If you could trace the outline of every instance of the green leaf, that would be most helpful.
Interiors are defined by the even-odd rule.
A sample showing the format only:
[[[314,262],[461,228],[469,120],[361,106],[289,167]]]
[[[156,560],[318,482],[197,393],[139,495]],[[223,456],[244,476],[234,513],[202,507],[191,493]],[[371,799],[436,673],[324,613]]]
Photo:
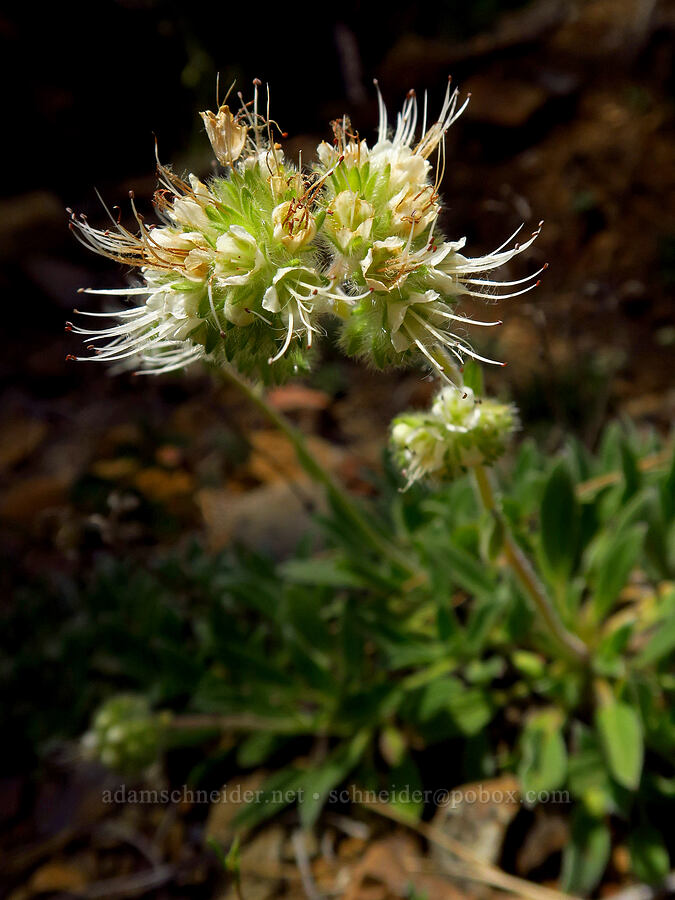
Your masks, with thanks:
[[[491,562],[495,562],[503,551],[505,532],[505,525],[501,518],[491,517],[482,530],[481,535],[481,555]]]
[[[359,588],[363,586],[363,581],[355,575],[342,567],[338,559],[317,557],[310,559],[291,559],[285,562],[278,568],[282,578],[293,583],[338,588],[345,588],[352,587]]]
[[[483,729],[492,717],[493,711],[489,696],[486,692],[478,688],[467,687],[458,679],[451,676],[439,678],[427,685],[422,692],[417,711],[420,721],[425,722],[442,713],[449,714],[460,733],[470,736],[475,735]]]
[[[239,835],[236,835],[228,852],[225,858],[225,863],[226,871],[232,873],[238,882],[240,878],[241,861],[240,856],[240,839]],[[213,838],[211,845],[213,848]]]
[[[606,426],[603,432],[601,440],[599,454],[602,464],[603,470],[609,472],[615,469],[620,465],[621,457],[621,446],[624,439],[623,431],[621,425],[615,421]]]
[[[517,650],[513,651],[511,658],[513,665],[517,668],[519,672],[528,677],[534,679],[542,677],[546,671],[546,665],[545,658],[539,654],[526,650]]]
[[[273,773],[256,792],[255,802],[248,803],[238,812],[233,821],[233,828],[250,829],[272,817],[283,809],[296,801],[304,782],[305,772],[292,766]]]
[[[436,620],[438,636],[441,641],[446,643],[461,630],[455,613],[447,598],[443,597],[439,603],[437,611]]]
[[[473,596],[481,596],[492,597],[495,589],[495,582],[486,570],[485,566],[478,559],[468,552],[448,542],[443,551],[454,582]]]
[[[280,737],[272,732],[257,731],[251,734],[242,741],[237,750],[237,764],[243,768],[253,768],[262,765],[269,756],[278,748],[280,741]]]
[[[311,829],[315,823],[328,796],[349,774],[359,761],[370,739],[370,731],[364,730],[356,734],[351,741],[340,746],[320,765],[304,773],[299,794],[299,814],[301,825],[307,829]]]
[[[643,729],[640,719],[632,707],[623,702],[613,700],[596,711],[596,725],[605,757],[611,773],[617,782],[630,790],[634,790],[638,787],[641,777],[644,753]]]
[[[232,846],[227,855],[217,840],[212,837],[207,837],[206,840],[207,845],[212,849],[224,871],[231,871],[229,860],[233,850],[236,848],[235,853],[238,853],[239,849],[239,840],[237,835],[232,844]]]
[[[656,885],[663,881],[670,871],[670,861],[668,851],[659,832],[652,825],[643,825],[632,831],[628,838],[628,844],[633,872],[640,881],[652,885]]]
[[[647,527],[643,522],[635,525],[617,537],[610,538],[600,558],[596,560],[595,585],[593,604],[596,619],[600,620],[607,615],[626,583],[630,574],[635,567],[642,551]]]
[[[671,521],[675,516],[675,453],[674,451],[669,469],[667,475],[661,486],[661,501],[663,513],[665,521]]]
[[[418,767],[410,756],[406,755],[398,766],[391,769],[387,774],[387,782],[390,792],[389,804],[392,809],[412,822],[416,822],[420,819],[424,806],[422,790],[423,786]]]
[[[598,817],[607,814],[614,814],[625,817],[628,813],[632,802],[632,794],[619,785],[610,777],[597,734],[590,728],[577,721],[574,725],[572,740],[572,749],[569,757],[567,783],[573,796],[581,800],[588,811]]]
[[[624,481],[624,490],[622,498],[624,503],[636,493],[639,488],[641,481],[641,475],[638,466],[637,456],[625,439],[621,445],[621,458]]]
[[[382,756],[389,766],[395,768],[401,764],[407,753],[407,741],[405,735],[398,728],[390,724],[383,727],[380,733],[378,743],[379,749]]]
[[[675,616],[671,616],[663,621],[659,622],[654,633],[645,646],[635,659],[633,665],[637,668],[645,668],[653,665],[665,657],[675,653]]]
[[[560,888],[565,893],[584,896],[592,892],[601,879],[609,859],[611,848],[610,832],[604,822],[589,816],[582,810],[578,810],[573,816],[570,840],[564,849],[563,856]]]
[[[571,574],[575,562],[578,544],[580,508],[575,496],[574,486],[567,463],[563,460],[556,465],[551,473],[545,486],[541,506],[541,536],[544,559],[551,574],[557,581],[562,582]]]
[[[529,719],[521,735],[521,760],[518,772],[524,794],[531,791],[536,794],[558,788],[564,783],[567,771],[567,751],[560,729],[562,723],[560,714],[555,710],[548,710],[537,714]]]
[[[625,672],[625,661],[623,657],[623,653],[634,632],[635,626],[633,622],[628,622],[617,627],[612,631],[604,635],[597,649],[594,661],[594,671],[606,677],[621,677]]]
[[[502,591],[495,590],[490,598],[482,598],[474,604],[466,624],[464,637],[458,648],[464,655],[473,658],[482,652],[493,628],[504,612],[506,596]]]

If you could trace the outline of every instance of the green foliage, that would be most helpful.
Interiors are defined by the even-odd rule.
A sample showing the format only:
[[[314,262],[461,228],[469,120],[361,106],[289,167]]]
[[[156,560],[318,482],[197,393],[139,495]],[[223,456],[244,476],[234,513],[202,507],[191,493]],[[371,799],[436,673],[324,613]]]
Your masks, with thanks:
[[[628,842],[633,869],[638,879],[649,884],[659,884],[668,874],[670,867],[669,855],[663,839],[659,831],[649,824],[640,826],[630,834]]]
[[[605,758],[611,774],[619,784],[631,790],[636,789],[640,783],[644,752],[642,726],[639,716],[633,708],[625,703],[612,700],[599,709],[596,716],[596,725],[604,750]]]
[[[610,833],[606,824],[598,819],[588,815],[582,810],[577,810],[573,817],[570,840],[564,851],[561,878],[561,889],[567,893],[584,896],[590,894],[601,878],[609,860],[611,845]]]
[[[539,576],[566,624],[591,650],[588,666],[563,658],[506,568],[491,517],[480,513],[468,476],[429,494],[415,485],[402,494],[393,475],[384,475],[380,504],[389,516],[388,529],[419,569],[419,577],[372,553],[337,508],[321,521],[327,547],[317,557],[301,552],[279,565],[243,549],[211,557],[194,546],[143,566],[108,559],[86,584],[27,588],[15,614],[2,622],[7,744],[26,731],[35,746],[56,735],[73,736],[86,729],[88,715],[108,696],[141,692],[154,709],[174,713],[168,745],[203,743],[214,770],[224,780],[237,769],[265,766],[271,773],[263,788],[267,800],[244,807],[239,825],[249,828],[296,801],[302,823],[309,828],[337,789],[349,784],[392,790],[400,812],[418,818],[425,810],[412,791],[442,782],[447,788],[503,768],[517,772],[529,806],[545,791],[567,791],[572,815],[571,839],[562,863],[562,889],[578,894],[593,892],[607,866],[613,839],[627,843],[636,877],[656,884],[666,873],[673,848],[661,834],[672,819],[675,790],[675,589],[675,466],[662,452],[657,464],[643,465],[642,457],[661,448],[613,426],[605,432],[597,458],[572,443],[554,460],[526,441],[503,479],[504,512],[518,542],[539,564]],[[178,728],[183,714],[215,717],[213,727],[197,732]],[[35,725],[32,710],[53,707],[60,713]],[[223,720],[237,739],[225,746],[217,739]],[[188,778],[198,783],[208,764],[203,762]]]
[[[573,568],[577,554],[580,522],[580,505],[575,497],[573,481],[566,461],[560,461],[553,469],[546,482],[541,505],[541,545],[544,564],[556,582],[564,582],[569,576]]]
[[[564,784],[567,771],[567,752],[565,742],[561,733],[561,717],[555,709],[536,713],[527,723],[521,735],[521,761],[518,774],[524,793],[539,794],[559,788]]]

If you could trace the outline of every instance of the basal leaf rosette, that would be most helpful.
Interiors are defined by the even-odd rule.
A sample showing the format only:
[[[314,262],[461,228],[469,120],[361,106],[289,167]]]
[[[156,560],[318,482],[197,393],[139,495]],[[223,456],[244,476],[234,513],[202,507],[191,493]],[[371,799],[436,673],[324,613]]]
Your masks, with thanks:
[[[487,399],[477,400],[470,388],[460,389],[448,386],[440,390],[428,412],[408,412],[394,419],[392,423],[390,442],[394,456],[407,480],[407,487],[420,479],[436,483],[451,481],[471,468],[494,463],[505,451],[508,441],[518,424],[515,406]]]

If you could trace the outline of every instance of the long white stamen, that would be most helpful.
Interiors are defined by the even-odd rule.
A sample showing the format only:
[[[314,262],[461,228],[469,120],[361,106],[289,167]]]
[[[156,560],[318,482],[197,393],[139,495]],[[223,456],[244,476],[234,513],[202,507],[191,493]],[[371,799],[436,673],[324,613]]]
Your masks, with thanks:
[[[462,293],[466,295],[483,299],[491,297],[495,297],[501,300],[506,299],[510,299],[524,294],[538,287],[539,281],[521,290],[504,294],[495,293],[494,295],[487,292],[483,292],[470,290],[464,290]],[[463,284],[466,282],[460,282]]]
[[[413,341],[418,348],[429,361],[441,377],[444,380],[449,384],[454,384],[449,377],[448,377],[443,368],[439,363],[430,353],[419,339],[413,337]]]
[[[473,319],[463,316],[457,315],[432,307],[433,314],[438,315],[451,320],[466,324],[487,327],[492,327],[500,325],[504,323],[500,320],[488,322]]]
[[[477,285],[496,286],[498,287],[503,286],[507,287],[522,284],[535,278],[548,268],[548,262],[535,272],[523,278],[511,281],[499,281],[472,279],[462,279],[463,283]]]
[[[207,283],[207,292],[210,306],[214,321],[214,325],[219,333],[222,329],[222,327],[216,311],[213,298],[212,282],[211,278]]]
[[[287,332],[285,340],[279,352],[273,357],[269,358],[268,363],[272,364],[285,355],[286,352],[292,341],[294,320],[292,311],[289,311],[289,320]]]
[[[146,286],[141,287],[112,289],[99,289],[83,288],[79,289],[78,293],[96,294],[103,295],[118,295],[123,296],[140,295],[153,293],[156,289]],[[83,314],[96,314],[94,313],[89,313],[83,312]],[[105,315],[105,313],[99,313],[99,315]]]

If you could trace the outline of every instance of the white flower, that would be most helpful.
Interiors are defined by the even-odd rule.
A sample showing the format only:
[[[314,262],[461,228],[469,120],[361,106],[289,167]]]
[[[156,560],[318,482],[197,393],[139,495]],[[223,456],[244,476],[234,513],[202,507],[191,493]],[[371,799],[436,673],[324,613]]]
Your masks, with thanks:
[[[388,206],[392,214],[392,226],[397,232],[414,238],[421,234],[437,218],[439,210],[437,203],[437,197],[431,185],[417,184],[407,184],[389,201]]]
[[[415,481],[431,477],[439,472],[443,466],[445,451],[441,427],[420,417],[419,422],[412,422],[401,419],[396,421],[392,428],[391,439],[392,445],[398,452],[401,464],[404,468],[404,473],[408,479],[406,487],[410,487]]]
[[[205,184],[192,174],[184,180],[159,163],[160,185],[153,202],[164,224],[149,228],[131,200],[139,232],[133,234],[111,215],[112,226],[96,230],[83,216],[71,221],[79,240],[98,253],[139,270],[145,285],[109,293],[141,300],[141,305],[119,311],[117,324],[99,331],[68,326],[88,338],[99,359],[136,362],[151,370],[166,371],[202,357],[237,366],[240,372],[276,382],[307,362],[302,353],[322,330],[319,317],[327,312],[341,319],[341,345],[347,354],[366,357],[382,367],[409,363],[420,353],[443,378],[467,356],[493,363],[473,351],[462,331],[461,325],[496,325],[460,316],[456,307],[462,296],[514,297],[536,286],[538,273],[515,281],[496,282],[489,274],[529,247],[539,232],[523,243],[510,246],[517,234],[486,256],[470,258],[463,253],[465,241],[444,241],[437,228],[444,163],[444,134],[466,106],[448,86],[439,117],[427,128],[426,99],[418,130],[418,104],[414,92],[410,92],[391,132],[384,103],[378,89],[380,119],[376,143],[370,148],[345,117],[333,121],[334,145],[322,142],[317,149],[319,162],[310,174],[286,161],[281,146],[274,140],[277,124],[259,112],[257,83],[253,100],[234,115],[226,104],[201,114],[216,156],[230,170]],[[438,150],[434,166],[429,159]]]
[[[366,141],[343,140],[350,126],[346,117],[341,122],[334,123],[336,130],[342,137],[336,146],[323,141],[317,146],[317,155],[324,168],[328,170],[334,168],[340,159],[347,168],[359,167],[367,162],[370,157],[370,152]]]
[[[273,210],[272,219],[274,227],[274,238],[281,243],[291,252],[296,252],[312,241],[316,234],[316,223],[307,205],[298,200],[294,199],[280,204]]]
[[[237,225],[231,225],[228,230],[219,236],[216,242],[216,276],[218,284],[223,286],[236,285],[243,285],[249,282],[254,273],[263,266],[265,259],[254,237],[242,227]]]
[[[410,317],[417,322],[420,318],[420,308],[427,304],[434,304],[439,298],[438,293],[432,290],[422,293],[416,293],[389,297],[387,304],[387,316],[392,345],[397,352],[403,352],[415,343],[415,337],[417,330],[414,321],[410,322]],[[408,320],[406,328],[406,318]]]
[[[409,273],[401,262],[405,247],[405,240],[392,235],[384,240],[374,242],[361,263],[361,269],[366,283],[371,290],[382,291],[389,291],[401,286]]]
[[[464,386],[461,390],[447,387],[441,390],[434,399],[432,406],[432,414],[439,417],[443,422],[445,428],[451,431],[466,432],[475,426],[480,416],[480,408],[476,404],[474,394],[471,388]]]
[[[520,232],[525,225],[521,225],[498,249],[480,257],[468,258],[457,252],[464,246],[465,238],[459,244],[443,243],[437,249],[438,254],[433,260],[430,254],[425,261],[420,256],[420,264],[425,264],[429,266],[428,278],[435,288],[444,293],[452,295],[467,295],[481,298],[490,297],[501,299],[509,299],[528,292],[538,286],[539,282],[534,280],[548,267],[547,263],[530,275],[514,281],[500,281],[487,278],[476,277],[502,266],[529,248],[540,234],[543,222],[540,222],[537,228],[524,243],[516,243],[508,249],[504,249]],[[519,290],[512,292],[502,292],[501,289],[518,286]],[[519,285],[526,285],[523,289]]]
[[[306,333],[308,346],[311,346],[314,332],[319,328],[311,323],[312,316],[321,284],[321,278],[315,270],[299,267],[286,267],[278,270],[273,278],[272,284],[266,291],[263,298],[262,305],[265,310],[275,313],[283,312],[287,322],[286,335],[278,354],[270,359],[270,363],[282,357],[289,347],[294,334]]]
[[[188,295],[174,290],[170,282],[153,283],[153,276],[147,275],[148,284],[143,287],[114,290],[100,290],[86,289],[82,293],[109,295],[146,296],[147,300],[140,306],[112,313],[97,313],[75,310],[79,314],[97,318],[116,318],[120,322],[107,328],[86,329],[68,322],[67,329],[90,339],[88,349],[94,350],[97,360],[142,365],[145,370],[157,374],[180,368],[205,356],[203,346],[185,340],[203,322],[196,314],[196,309]],[[73,357],[79,360],[85,360],[91,357]]]
[[[339,248],[344,252],[348,252],[355,239],[360,238],[364,241],[368,240],[372,231],[374,210],[373,206],[355,192],[350,190],[345,190],[336,195],[330,206],[330,214],[326,219],[326,229],[333,237]]]

